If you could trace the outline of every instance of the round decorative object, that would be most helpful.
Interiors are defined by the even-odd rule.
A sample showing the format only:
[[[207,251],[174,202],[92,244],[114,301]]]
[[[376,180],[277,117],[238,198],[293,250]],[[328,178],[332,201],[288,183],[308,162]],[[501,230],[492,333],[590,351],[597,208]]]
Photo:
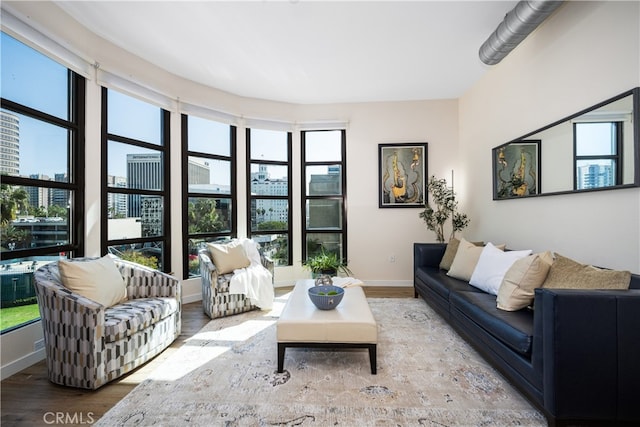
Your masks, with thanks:
[[[315,280],[315,286],[328,286],[333,284],[333,282],[330,275],[319,275]]]
[[[328,286],[313,286],[308,289],[308,293],[311,300],[318,309],[327,310],[335,309],[339,305],[343,298],[344,294],[344,289],[337,286],[330,285]]]

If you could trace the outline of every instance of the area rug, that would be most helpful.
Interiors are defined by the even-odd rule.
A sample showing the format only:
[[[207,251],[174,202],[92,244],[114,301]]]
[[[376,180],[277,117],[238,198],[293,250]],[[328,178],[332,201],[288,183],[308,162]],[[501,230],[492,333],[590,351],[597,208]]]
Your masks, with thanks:
[[[279,297],[272,312],[256,311],[211,321],[165,361],[145,380],[103,416],[96,426],[182,426],[547,426],[544,417],[536,410],[461,338],[422,299],[400,298],[368,298],[369,303],[379,328],[378,374],[371,375],[367,349],[287,349],[283,373],[277,374],[276,320],[289,294]]]

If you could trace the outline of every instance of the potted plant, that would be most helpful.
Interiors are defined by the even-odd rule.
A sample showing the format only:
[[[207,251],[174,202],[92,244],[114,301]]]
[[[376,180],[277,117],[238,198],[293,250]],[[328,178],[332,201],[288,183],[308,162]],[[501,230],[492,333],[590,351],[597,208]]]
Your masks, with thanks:
[[[455,233],[463,229],[469,224],[470,220],[467,215],[456,211],[457,203],[453,187],[448,187],[445,179],[436,179],[435,176],[431,176],[427,186],[427,191],[430,195],[431,203],[427,202],[423,211],[419,213],[419,217],[423,219],[428,229],[435,232],[437,241],[441,243],[445,243],[444,232],[444,225],[449,218],[451,218],[452,226],[452,230],[450,238],[454,237]]]
[[[313,278],[315,278],[320,275],[336,276],[338,273],[342,273],[347,276],[351,276],[352,274],[346,263],[339,259],[337,254],[333,252],[326,252],[323,247],[320,252],[315,255],[309,257],[301,264],[306,268],[310,270]]]

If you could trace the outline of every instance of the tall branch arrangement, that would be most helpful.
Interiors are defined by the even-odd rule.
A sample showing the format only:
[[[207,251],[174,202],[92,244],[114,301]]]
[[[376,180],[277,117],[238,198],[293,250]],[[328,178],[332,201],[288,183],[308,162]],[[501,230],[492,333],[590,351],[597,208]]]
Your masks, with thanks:
[[[419,213],[419,217],[423,219],[428,229],[435,232],[437,241],[441,243],[445,243],[444,232],[444,226],[448,219],[451,218],[452,230],[450,238],[454,237],[455,233],[467,227],[470,221],[466,214],[455,211],[458,203],[455,199],[455,193],[452,187],[448,187],[445,179],[438,179],[431,175],[427,185],[427,191],[429,195],[423,211]]]

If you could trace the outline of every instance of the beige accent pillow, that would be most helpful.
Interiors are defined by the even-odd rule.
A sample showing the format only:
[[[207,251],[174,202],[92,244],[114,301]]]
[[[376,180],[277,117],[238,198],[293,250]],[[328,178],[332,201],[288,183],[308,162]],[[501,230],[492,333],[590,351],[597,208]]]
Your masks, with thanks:
[[[232,273],[235,269],[245,268],[249,266],[250,262],[243,247],[242,242],[235,239],[228,243],[207,243],[208,248],[213,262],[220,274]]]
[[[586,265],[565,257],[556,253],[555,260],[551,266],[549,273],[543,285],[543,288],[563,289],[628,289],[632,274],[628,271],[621,271],[600,269],[590,265]]]
[[[72,291],[101,304],[106,307],[110,307],[119,303],[127,299],[127,294],[125,282],[111,256],[107,255],[99,259],[86,261],[70,261],[62,260],[58,261],[58,265],[63,285]]]
[[[507,311],[514,311],[519,310],[528,306],[533,302],[535,289],[541,287],[547,277],[550,268],[553,262],[553,258],[550,250],[542,253],[533,254],[527,257],[517,260],[507,271],[498,291],[497,300],[497,308]]]
[[[450,239],[448,243],[444,254],[439,265],[439,269],[448,270],[450,269],[460,244],[460,240],[454,237]],[[483,246],[484,242],[472,242],[477,246]]]
[[[477,246],[473,243],[461,237],[458,249],[447,275],[465,281],[469,281],[477,264],[483,249],[481,246]],[[504,250],[505,244],[495,246],[501,250]]]

